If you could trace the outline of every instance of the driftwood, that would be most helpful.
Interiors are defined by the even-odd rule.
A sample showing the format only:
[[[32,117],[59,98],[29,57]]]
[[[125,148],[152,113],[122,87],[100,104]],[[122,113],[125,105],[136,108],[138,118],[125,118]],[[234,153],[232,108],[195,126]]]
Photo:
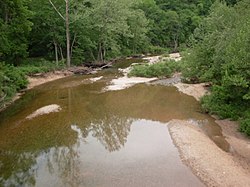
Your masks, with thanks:
[[[107,64],[102,66],[101,68],[100,66],[100,69],[104,69],[112,67],[112,62],[111,62]]]
[[[82,75],[90,74],[93,69],[88,67],[72,67],[67,70],[75,74]]]

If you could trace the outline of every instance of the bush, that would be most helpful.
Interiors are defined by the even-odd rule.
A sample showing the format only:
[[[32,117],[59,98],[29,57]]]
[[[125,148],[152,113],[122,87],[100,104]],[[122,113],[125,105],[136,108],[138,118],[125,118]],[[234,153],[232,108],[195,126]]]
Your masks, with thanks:
[[[250,117],[248,118],[247,118],[241,121],[240,126],[240,131],[244,133],[249,136],[250,136]]]
[[[6,64],[2,62],[1,64],[0,62],[0,108],[3,106],[5,102],[10,100],[16,93],[23,89],[27,87],[28,81],[25,75],[31,75],[37,73],[42,73],[52,71],[57,69],[61,69],[65,66],[63,62],[59,62],[59,63],[58,67],[55,62],[51,62],[44,59],[27,59],[26,61],[22,63],[20,67],[15,67],[12,65]]]
[[[148,52],[156,55],[159,54],[169,53],[170,50],[168,48],[164,48],[159,46],[150,46],[148,50]]]
[[[38,73],[43,73],[56,70],[61,69],[65,67],[65,63],[63,61],[59,61],[58,65],[53,61],[49,61],[42,58],[29,58],[31,59],[26,59],[18,68],[27,75],[30,75]]]
[[[0,63],[0,68],[1,72],[0,77],[0,92],[1,96],[0,103],[0,109],[4,103],[5,102],[11,99],[16,93],[22,89],[26,88],[28,82],[25,76],[25,73],[20,70],[20,69],[15,67],[11,65],[5,65],[4,63]]]
[[[243,112],[243,116],[241,120],[240,121],[240,126],[239,130],[244,133],[248,136],[250,136],[250,108],[249,108],[244,111],[246,112]]]
[[[173,72],[174,72],[180,69],[178,62],[172,61],[167,61],[163,62],[160,62],[155,64],[149,65],[148,64],[144,65],[138,65],[133,67],[129,74],[129,76],[145,77],[149,78],[154,77],[168,77],[172,76]]]
[[[230,118],[235,120],[242,119],[240,129],[243,132],[249,135],[249,122],[250,116],[243,111],[249,111],[250,101],[250,55],[249,51],[250,47],[250,41],[249,37],[250,33],[250,6],[248,0],[244,0],[232,7],[227,6],[225,3],[216,2],[212,8],[210,16],[204,20],[202,24],[196,30],[193,36],[195,42],[191,50],[191,55],[184,56],[182,74],[186,82],[209,82],[213,84],[211,95],[205,97],[202,101],[202,105],[204,110],[217,114],[222,118]]]

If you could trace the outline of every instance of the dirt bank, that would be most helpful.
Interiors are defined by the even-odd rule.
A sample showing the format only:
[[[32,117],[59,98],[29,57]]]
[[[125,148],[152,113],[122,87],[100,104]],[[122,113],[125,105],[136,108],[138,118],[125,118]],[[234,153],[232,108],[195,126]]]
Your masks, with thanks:
[[[226,120],[216,120],[215,122],[221,127],[223,135],[225,136],[227,141],[229,142],[233,150],[232,154],[234,155],[236,161],[237,161],[242,164],[243,167],[250,170],[250,139],[243,134],[238,131],[239,125],[237,122],[228,120],[229,119],[224,119]]]
[[[51,72],[40,74],[35,75],[33,76],[29,76],[28,79],[29,83],[27,87],[27,89],[30,89],[35,87],[36,86],[52,81],[63,78],[69,76],[73,75],[74,74],[70,71],[66,70],[61,70],[63,71],[57,71]]]
[[[4,107],[0,108],[0,112],[4,111],[7,107],[17,100],[24,94],[26,90],[28,90],[45,83],[59,79],[69,76],[73,75],[74,73],[73,71],[67,70],[60,70],[62,71],[57,71],[45,73],[36,74],[32,76],[28,76],[27,78],[29,83],[28,84],[27,89],[23,90],[15,95],[12,99],[12,100],[6,103]]]
[[[200,179],[208,186],[212,186],[229,187],[227,186],[237,187],[241,186],[248,187],[250,186],[250,170],[246,168],[242,167],[240,163],[236,161],[234,156],[231,154],[223,151],[215,145],[215,143],[208,138],[200,129],[189,121],[174,120],[169,123],[169,130],[172,138],[174,142],[178,148],[183,162],[187,164]]]

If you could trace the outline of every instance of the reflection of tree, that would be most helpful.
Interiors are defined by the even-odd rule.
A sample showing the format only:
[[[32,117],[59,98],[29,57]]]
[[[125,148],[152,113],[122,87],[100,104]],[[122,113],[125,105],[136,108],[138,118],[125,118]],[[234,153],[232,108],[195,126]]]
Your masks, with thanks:
[[[52,176],[56,175],[57,176],[61,179],[62,183],[57,185],[71,186],[74,186],[80,183],[79,179],[80,180],[79,176],[80,170],[79,166],[80,166],[79,156],[80,156],[78,148],[78,146],[76,145],[72,147],[63,147],[50,149],[50,151],[43,157],[46,157],[46,164],[48,168],[50,175]]]
[[[1,159],[0,166],[1,175],[0,178],[0,186],[21,186],[25,184],[27,186],[34,186],[35,184],[35,172],[36,168],[31,166],[36,164],[35,158],[35,154],[23,153],[19,154],[11,151],[0,151],[0,161]]]
[[[58,176],[64,182],[60,185],[73,186],[79,183],[79,157],[79,153],[77,144],[71,147],[66,147],[52,148],[46,151],[43,151],[38,154],[34,153],[26,153],[16,154],[13,152],[1,152],[1,160],[0,169],[1,173],[0,180],[0,186],[36,186],[36,175],[45,173],[48,171],[51,176]],[[42,171],[42,169],[38,166],[46,166],[46,171]]]
[[[130,127],[132,123],[132,119],[122,118],[120,116],[108,115],[102,119],[98,120],[94,120],[91,125],[92,130],[93,132],[93,136],[97,138],[104,146],[110,152],[119,150],[126,143],[127,139],[127,137],[130,131]]]

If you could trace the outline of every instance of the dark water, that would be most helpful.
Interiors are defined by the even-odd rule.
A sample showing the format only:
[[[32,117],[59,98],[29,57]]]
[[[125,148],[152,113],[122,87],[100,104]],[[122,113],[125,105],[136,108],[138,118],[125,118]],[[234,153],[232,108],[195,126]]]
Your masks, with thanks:
[[[107,70],[96,75],[71,77],[45,84],[27,92],[25,96],[0,115],[0,186],[91,186],[200,186],[204,186],[181,161],[177,150],[174,146],[170,137],[166,123],[173,119],[195,120],[200,127],[221,147],[227,151],[228,145],[221,136],[221,130],[209,116],[200,113],[200,106],[193,98],[180,93],[175,88],[163,86],[140,84],[124,90],[103,92],[103,90],[110,80],[120,75],[111,70]],[[52,104],[59,104],[63,109],[59,112],[40,116],[30,120],[24,119],[30,114],[39,108]],[[104,76],[101,80],[91,84],[89,77]]]

